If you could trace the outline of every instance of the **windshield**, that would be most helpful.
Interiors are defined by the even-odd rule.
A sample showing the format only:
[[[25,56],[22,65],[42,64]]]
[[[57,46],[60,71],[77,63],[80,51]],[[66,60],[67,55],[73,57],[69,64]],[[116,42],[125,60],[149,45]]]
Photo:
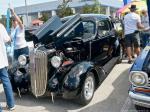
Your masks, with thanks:
[[[72,36],[77,37],[81,37],[81,39],[84,39],[82,40],[87,39],[88,39],[92,38],[95,34],[95,26],[96,26],[94,22],[90,21],[82,21],[76,28],[71,31],[71,33],[66,37],[70,36],[68,37]]]
[[[94,34],[95,32],[95,26],[93,22],[89,21],[85,21],[81,23],[83,23],[84,31],[84,33],[89,33]]]

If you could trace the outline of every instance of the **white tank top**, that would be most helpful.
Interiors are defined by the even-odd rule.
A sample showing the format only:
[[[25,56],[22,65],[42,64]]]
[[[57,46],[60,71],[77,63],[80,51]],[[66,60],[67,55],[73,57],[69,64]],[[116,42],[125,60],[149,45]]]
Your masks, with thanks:
[[[14,29],[12,29],[11,36],[13,40],[14,42],[15,40],[14,45],[14,49],[20,49],[26,47],[27,47],[27,43],[25,39],[25,32],[24,28],[22,29],[18,26]]]

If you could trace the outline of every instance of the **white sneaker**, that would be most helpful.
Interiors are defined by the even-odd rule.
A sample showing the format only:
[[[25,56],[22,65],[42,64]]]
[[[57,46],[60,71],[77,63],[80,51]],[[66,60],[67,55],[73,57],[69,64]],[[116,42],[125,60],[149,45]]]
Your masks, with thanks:
[[[11,111],[15,110],[15,106],[10,108],[7,106],[5,107],[10,111]]]

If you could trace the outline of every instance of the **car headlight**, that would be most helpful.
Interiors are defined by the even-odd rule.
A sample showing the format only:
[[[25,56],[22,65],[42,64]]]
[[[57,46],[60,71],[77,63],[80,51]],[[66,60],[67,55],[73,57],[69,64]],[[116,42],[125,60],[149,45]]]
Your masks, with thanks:
[[[51,63],[53,67],[57,68],[61,66],[60,65],[62,64],[62,59],[58,56],[53,56],[51,59]]]
[[[148,77],[147,73],[140,71],[134,71],[130,73],[129,80],[134,86],[143,87],[147,85],[148,83]]]
[[[20,55],[18,58],[18,60],[19,64],[24,66],[25,64],[26,66],[27,61],[27,57],[24,55]]]

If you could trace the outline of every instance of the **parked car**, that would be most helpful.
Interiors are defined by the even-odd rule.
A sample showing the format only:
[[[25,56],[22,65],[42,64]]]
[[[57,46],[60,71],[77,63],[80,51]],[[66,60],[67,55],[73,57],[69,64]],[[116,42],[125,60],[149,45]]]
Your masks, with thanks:
[[[150,44],[146,46],[140,55],[136,60],[133,65],[130,71],[129,78],[131,85],[130,83],[129,95],[133,103],[139,110],[141,106],[142,107],[145,107],[150,108]]]
[[[12,85],[14,92],[22,93],[31,92],[34,96],[39,97],[43,96],[47,93],[56,94],[62,95],[62,97],[71,99],[75,99],[79,103],[85,105],[89,103],[93,97],[95,91],[106,77],[118,60],[122,54],[120,54],[120,45],[117,37],[115,33],[114,26],[111,19],[107,16],[98,14],[86,14],[80,15],[78,14],[73,16],[60,19],[59,17],[55,16],[50,19],[38,29],[34,33],[33,37],[35,41],[35,48],[30,51],[30,56],[23,55],[19,56],[18,61],[18,66],[11,70],[10,77]]]

